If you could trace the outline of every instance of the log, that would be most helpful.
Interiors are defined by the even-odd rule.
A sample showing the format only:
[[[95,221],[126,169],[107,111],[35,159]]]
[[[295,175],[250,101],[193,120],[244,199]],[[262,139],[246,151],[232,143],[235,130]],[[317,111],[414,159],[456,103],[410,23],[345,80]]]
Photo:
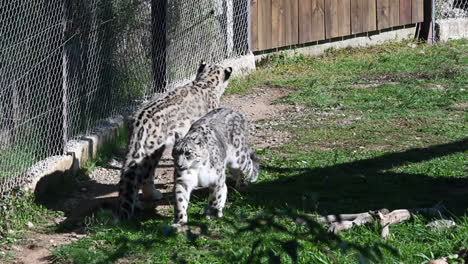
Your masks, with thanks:
[[[443,219],[447,219],[444,214],[447,211],[441,202],[440,202],[430,208],[423,208],[401,209],[394,210],[390,212],[389,210],[385,208],[375,211],[371,211],[364,213],[330,215],[324,216],[308,214],[304,216],[314,218],[319,222],[329,224],[328,232],[336,234],[341,231],[350,229],[356,226],[360,226],[377,220],[382,228],[381,234],[382,238],[387,238],[390,233],[389,228],[390,225],[397,224],[411,219],[413,214],[421,214],[430,217],[435,217]],[[295,223],[304,223],[303,219],[297,218]]]

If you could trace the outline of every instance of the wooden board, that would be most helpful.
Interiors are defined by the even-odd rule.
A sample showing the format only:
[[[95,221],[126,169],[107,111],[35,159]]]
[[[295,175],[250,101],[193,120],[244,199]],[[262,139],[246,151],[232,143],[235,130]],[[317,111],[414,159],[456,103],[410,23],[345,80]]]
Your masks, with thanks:
[[[312,13],[312,41],[316,41],[325,39],[325,21],[324,17],[325,13],[325,5],[324,0],[313,0],[311,1]]]
[[[363,15],[366,19],[365,27],[363,27],[364,32],[365,31],[372,31],[377,30],[377,5],[375,0],[364,0],[365,5],[364,6],[365,13]],[[397,1],[395,0],[388,0],[391,1]]]
[[[390,27],[394,27],[399,25],[399,1],[397,0],[389,0],[390,9],[389,14],[389,23]]]
[[[377,13],[376,6],[376,1],[374,0],[361,0],[363,4],[362,5],[362,11],[363,9],[362,17],[363,21],[362,24],[362,28],[363,32],[368,32],[377,30],[376,11]],[[396,0],[391,0],[394,1]]]
[[[339,36],[343,36],[350,35],[351,33],[351,21],[350,14],[351,16],[350,8],[350,4],[351,0],[338,0],[338,26]]]
[[[285,37],[285,18],[284,5],[283,7],[284,0],[271,0],[271,36],[272,40],[271,47],[274,48],[284,46],[285,40],[284,35]]]
[[[399,19],[400,25],[404,25],[411,24],[412,17],[412,13],[411,6],[412,0],[399,0],[399,8],[400,10],[399,15]]]
[[[250,0],[250,46],[253,51],[254,51],[258,50],[258,34],[257,36],[258,30],[258,23],[257,4],[257,0]]]
[[[284,7],[285,13],[285,41],[284,45],[293,45],[298,44],[298,0],[283,0]]]
[[[338,11],[338,0],[326,0],[325,7],[325,28],[326,34],[325,34],[327,39],[333,38],[339,36]]]
[[[390,10],[390,6],[389,0],[377,0],[377,25],[379,30],[382,29],[389,28],[390,26],[390,16],[389,18]]]
[[[258,12],[258,50],[264,50],[272,48],[272,17],[271,0],[258,0],[257,6]]]
[[[312,41],[313,41],[312,34],[313,29],[314,31],[314,27],[312,25],[312,0],[299,0],[298,4],[299,22],[299,26],[298,24],[299,30],[299,43],[306,43]]]
[[[418,23],[423,22],[424,18],[424,1],[422,0],[412,0],[412,23]]]
[[[272,48],[287,46],[297,44],[298,42],[298,32],[299,28],[298,23],[298,0],[271,0],[272,16],[271,14],[272,36]]]
[[[362,11],[363,5],[363,1],[365,0],[351,0],[351,13],[350,11],[351,19],[351,33],[354,34],[362,33],[363,31],[363,21],[362,17],[363,9]]]
[[[328,39],[351,34],[350,0],[327,0],[325,6],[325,22],[326,38]]]

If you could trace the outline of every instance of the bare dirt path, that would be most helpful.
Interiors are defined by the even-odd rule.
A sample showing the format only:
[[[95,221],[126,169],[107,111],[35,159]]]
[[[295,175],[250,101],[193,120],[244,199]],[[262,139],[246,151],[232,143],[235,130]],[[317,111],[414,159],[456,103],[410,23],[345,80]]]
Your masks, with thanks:
[[[223,97],[222,106],[231,108],[242,113],[251,121],[251,133],[250,140],[253,148],[259,149],[280,144],[289,137],[285,132],[277,131],[270,129],[270,122],[285,118],[283,113],[293,106],[274,103],[277,99],[287,95],[290,91],[273,87],[262,86],[254,88],[246,95],[230,95]],[[89,175],[89,179],[79,181],[77,189],[64,199],[47,206],[52,209],[63,211],[66,217],[62,219],[56,219],[54,223],[48,223],[53,226],[62,221],[73,223],[77,223],[85,217],[102,208],[110,209],[115,206],[117,194],[116,185],[119,180],[119,169],[121,168],[123,153],[117,153],[114,159],[104,168],[97,168]],[[85,237],[82,226],[76,225],[76,227],[59,233],[36,231],[32,228],[19,243],[13,246],[9,252],[15,255],[14,264],[36,264],[51,263],[51,250]],[[159,179],[156,183],[158,188],[165,194],[165,198],[157,202],[156,210],[163,213],[171,210],[172,177],[173,173],[170,152],[166,151],[158,170]]]

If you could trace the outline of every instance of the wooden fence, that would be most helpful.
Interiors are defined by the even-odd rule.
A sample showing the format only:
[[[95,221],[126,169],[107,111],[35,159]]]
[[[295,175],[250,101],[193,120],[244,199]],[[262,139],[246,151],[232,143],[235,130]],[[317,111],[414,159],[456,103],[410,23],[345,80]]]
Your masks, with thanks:
[[[251,16],[251,42],[252,50],[257,51],[266,50],[274,48],[328,39],[389,28],[393,27],[422,22],[424,17],[423,0],[250,0]]]

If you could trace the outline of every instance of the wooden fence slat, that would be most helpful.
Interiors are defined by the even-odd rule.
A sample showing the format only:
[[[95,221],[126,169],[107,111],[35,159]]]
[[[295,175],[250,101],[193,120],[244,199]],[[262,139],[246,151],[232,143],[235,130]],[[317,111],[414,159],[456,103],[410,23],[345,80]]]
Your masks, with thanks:
[[[324,0],[312,0],[312,40],[315,41],[321,40],[325,39],[325,24],[324,17],[325,13]]]
[[[258,50],[258,15],[257,10],[258,5],[257,4],[257,0],[250,0],[250,39],[251,43],[250,43],[252,51],[254,51]]]
[[[285,41],[284,36],[285,27],[284,29],[285,21],[285,17],[283,4],[284,0],[268,0],[271,1],[271,28],[271,37],[272,39],[271,48],[274,48],[284,46]],[[267,0],[262,0],[265,1],[269,1]]]
[[[343,36],[350,35],[351,33],[351,21],[350,14],[351,16],[350,7],[350,0],[338,0],[338,26],[339,36]]]
[[[404,25],[411,24],[412,16],[411,4],[412,0],[399,0],[399,8],[400,10],[399,15],[399,19],[400,25]]]
[[[366,23],[367,27],[363,28],[364,31],[372,31],[377,30],[377,6],[375,0],[364,0],[365,4],[366,2],[366,7],[367,13],[365,17],[367,18]],[[396,0],[392,0],[390,1],[394,1]]]
[[[327,39],[333,38],[339,36],[338,21],[338,1],[336,0],[326,0],[325,7],[325,34]]]
[[[390,20],[389,16],[390,10],[390,6],[389,0],[377,0],[377,23],[379,31],[381,29],[389,28],[390,26]]]
[[[422,0],[412,0],[412,23],[416,23],[423,22],[424,18],[424,1]]]
[[[389,0],[390,8],[389,17],[389,21],[390,27],[394,27],[399,25],[399,1],[397,0]]]
[[[298,44],[298,0],[283,0],[284,9],[285,17],[285,21],[284,19],[285,24],[284,29],[285,27],[285,43],[282,44],[285,45],[293,45]]]
[[[299,33],[298,31],[299,37],[299,43],[305,43],[309,42],[313,40],[312,36],[312,32],[315,28],[312,25],[312,0],[299,0],[298,4],[299,20]]]
[[[374,0],[361,0],[363,4],[362,5],[363,14],[362,15],[363,23],[362,30],[364,32],[368,32],[377,30],[376,11],[377,13],[376,5],[376,1]]]
[[[351,30],[352,34],[357,34],[363,32],[363,19],[362,15],[363,11],[362,12],[363,5],[363,1],[365,0],[351,0],[351,26]]]
[[[258,3],[258,50],[264,50],[272,48],[272,23],[271,16],[272,11],[271,8],[271,0],[259,0]]]

